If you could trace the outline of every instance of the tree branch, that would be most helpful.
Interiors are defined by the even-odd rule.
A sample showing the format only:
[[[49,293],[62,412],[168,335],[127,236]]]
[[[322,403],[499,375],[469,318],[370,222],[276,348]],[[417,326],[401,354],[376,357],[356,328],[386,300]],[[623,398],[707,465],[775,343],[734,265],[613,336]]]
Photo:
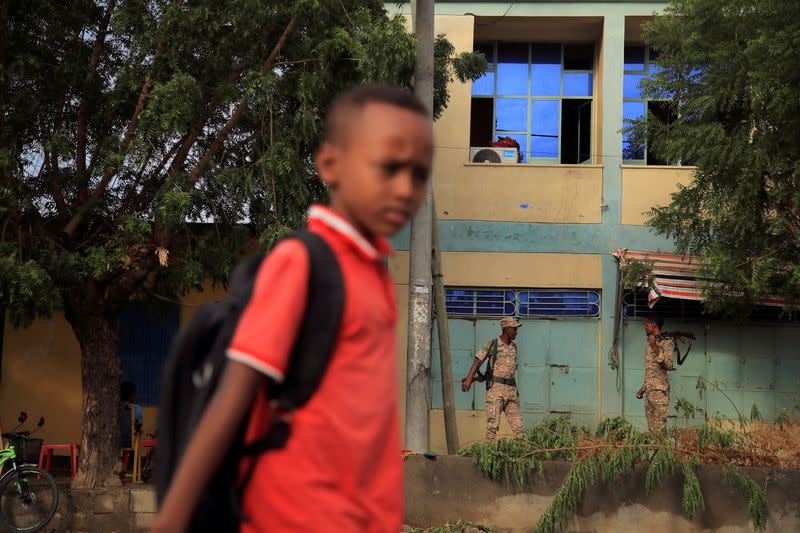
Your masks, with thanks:
[[[194,183],[220,150],[230,133],[235,127],[248,110],[247,100],[243,100],[236,108],[234,112],[213,140],[205,155],[201,159],[195,166],[190,175],[190,182]],[[270,54],[262,65],[260,70],[262,73],[268,71],[274,67],[275,60],[286,43],[294,29],[297,20],[293,17],[289,22],[280,38]]]
[[[51,193],[55,201],[59,217],[65,217],[67,214],[67,208],[62,189],[61,184],[60,167],[59,167],[57,150],[54,146],[49,155],[48,174]],[[48,158],[48,154],[46,152],[44,158]]]
[[[2,4],[0,7],[0,63],[5,71],[6,61],[6,55],[8,35],[9,4],[10,0],[2,0]],[[8,140],[5,127],[5,110],[0,108],[0,149],[5,149],[8,144]]]
[[[156,250],[156,245],[141,245],[137,247],[136,253],[137,256],[134,261],[135,266],[127,270],[111,282],[106,289],[107,302],[116,307],[124,305],[129,299],[131,294],[139,288],[157,265]]]
[[[147,197],[163,183],[163,179],[160,179],[160,175],[167,164],[182,144],[184,138],[181,138],[162,158],[157,167],[150,173],[154,177],[144,185],[142,190],[138,193],[128,196],[123,203],[119,211],[119,218],[127,213],[139,211],[143,209],[143,204],[147,199]]]
[[[89,102],[85,92],[90,82],[94,79],[113,11],[117,0],[110,0],[103,18],[100,23],[84,81],[83,94],[79,107],[77,119],[76,146],[76,162],[79,179],[79,183],[83,182],[79,195],[84,201],[88,196],[87,186],[89,178],[86,174],[86,149],[88,132]]]
[[[140,92],[133,114],[128,122],[125,133],[119,147],[119,152],[124,156],[138,129],[140,115],[147,105],[154,82],[154,74],[156,63],[166,48],[166,40],[160,39],[159,44]],[[89,204],[99,200],[121,165],[122,158],[119,163],[106,169],[102,178],[98,185],[84,201]],[[69,236],[75,232],[82,219],[77,215],[72,218],[64,229],[64,233]],[[181,7],[185,0],[176,0],[177,7]],[[78,212],[84,211],[79,208]]]
[[[220,89],[208,104],[193,126],[192,129],[184,139],[180,148],[168,171],[169,176],[180,170],[188,157],[195,142],[202,132],[207,122],[220,107],[224,100],[224,94]],[[231,71],[226,78],[224,84],[230,85],[238,82],[248,63],[249,59],[243,61],[233,69]],[[260,44],[256,43],[251,49],[248,58],[252,58],[257,52]],[[274,26],[269,26],[265,31],[262,41],[265,41],[274,28]]]

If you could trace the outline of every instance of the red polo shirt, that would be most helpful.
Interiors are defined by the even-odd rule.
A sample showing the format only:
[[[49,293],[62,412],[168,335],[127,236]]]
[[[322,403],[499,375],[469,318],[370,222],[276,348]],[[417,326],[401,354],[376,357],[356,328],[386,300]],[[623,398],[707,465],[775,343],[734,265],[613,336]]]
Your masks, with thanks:
[[[242,532],[337,532],[397,533],[402,525],[402,463],[400,455],[396,347],[396,312],[394,286],[383,263],[383,256],[391,250],[384,238],[369,242],[343,218],[325,206],[313,206],[309,212],[309,230],[322,236],[333,250],[341,266],[346,291],[342,323],[329,367],[319,388],[308,404],[294,414],[291,437],[284,449],[267,452],[259,458],[244,497],[244,513],[251,520],[241,527]],[[242,317],[227,356],[280,381],[283,377],[304,311],[309,271],[309,256],[303,245],[288,239],[277,246],[268,256],[260,270],[252,299]],[[261,393],[254,404],[247,431],[248,441],[264,433],[270,417],[265,395]]]

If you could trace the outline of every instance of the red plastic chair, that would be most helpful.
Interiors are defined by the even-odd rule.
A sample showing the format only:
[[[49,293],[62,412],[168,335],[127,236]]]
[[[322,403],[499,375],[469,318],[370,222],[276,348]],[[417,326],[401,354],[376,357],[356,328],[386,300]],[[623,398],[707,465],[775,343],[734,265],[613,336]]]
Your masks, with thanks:
[[[70,453],[71,467],[71,474],[73,478],[76,474],[77,468],[77,455],[80,447],[76,444],[43,444],[40,453],[38,466],[41,468],[43,467],[46,472],[50,472],[52,460],[53,451],[58,450],[66,450]]]
[[[137,437],[137,444],[135,445],[134,470],[134,482],[141,483],[142,481],[142,459],[141,455],[145,448],[154,448],[158,445],[156,439],[148,439]]]

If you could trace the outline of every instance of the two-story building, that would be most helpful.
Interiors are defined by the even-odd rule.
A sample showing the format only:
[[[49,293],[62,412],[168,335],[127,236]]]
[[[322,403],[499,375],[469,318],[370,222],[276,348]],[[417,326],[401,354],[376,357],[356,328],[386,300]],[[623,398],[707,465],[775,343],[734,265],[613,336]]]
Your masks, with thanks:
[[[642,383],[645,337],[639,316],[647,310],[647,294],[621,290],[614,252],[619,249],[672,253],[674,246],[644,226],[650,208],[668,203],[678,184],[690,181],[693,168],[666,165],[644,149],[627,143],[624,120],[667,111],[664,105],[644,99],[638,83],[655,70],[655,53],[645,46],[641,26],[667,5],[659,1],[440,1],[436,2],[435,32],[445,34],[459,51],[481,50],[489,60],[489,70],[477,82],[452,86],[450,105],[435,126],[436,156],[433,183],[443,256],[457,415],[461,444],[484,438],[484,390],[480,385],[463,394],[459,386],[482,343],[499,334],[498,317],[514,314],[524,321],[517,340],[520,357],[518,383],[526,425],[546,416],[565,414],[589,427],[605,417],[622,415],[645,428],[643,401],[634,398]],[[730,323],[704,317],[694,281],[682,272],[670,276],[670,264],[684,266],[678,256],[651,256],[665,269],[663,297],[654,305],[667,316],[666,330],[690,330],[698,336],[684,364],[671,374],[673,402],[684,397],[710,416],[750,417],[754,404],[764,419],[794,408],[800,395],[800,328],[779,319],[780,308],[774,308],[745,323]],[[438,342],[433,338],[431,442],[436,450],[445,450]],[[405,356],[408,253],[401,251],[390,261],[399,293],[401,361]],[[521,163],[513,149],[491,149],[489,142],[510,136],[520,145]],[[398,250],[408,250],[408,234],[395,240]],[[617,366],[610,360],[617,329]],[[697,387],[700,376],[706,380],[706,390]],[[684,291],[671,290],[669,285],[688,286]]]

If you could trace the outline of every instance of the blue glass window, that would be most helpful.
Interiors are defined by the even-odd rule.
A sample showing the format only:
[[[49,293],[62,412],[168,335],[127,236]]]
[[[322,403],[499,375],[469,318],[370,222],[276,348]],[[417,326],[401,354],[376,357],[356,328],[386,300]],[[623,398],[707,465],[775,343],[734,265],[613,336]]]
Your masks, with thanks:
[[[592,291],[527,291],[519,293],[519,316],[599,316],[599,293]]]
[[[489,63],[487,72],[472,85],[473,103],[473,126],[470,135],[471,146],[481,146],[500,137],[511,137],[519,143],[523,161],[574,164],[591,159],[591,147],[587,142],[585,148],[579,139],[590,138],[591,114],[571,112],[575,109],[592,109],[581,105],[591,102],[593,95],[595,52],[594,44],[497,43],[492,45],[476,44],[474,48],[496,61]],[[570,121],[563,133],[561,121],[565,116]]]
[[[487,72],[480,78],[472,83],[472,94],[479,96],[491,96],[494,91],[494,79],[495,75],[494,72]]]
[[[560,105],[560,100],[533,100],[531,108],[531,147],[530,149],[531,157],[542,158],[557,158],[559,154]]]
[[[498,47],[497,84],[497,94],[509,96],[528,96],[528,71],[529,49],[528,44],[514,43],[500,43]]]
[[[638,99],[643,98],[640,86],[641,81],[646,77],[642,74],[624,74],[623,89],[623,98]]]
[[[565,73],[564,75],[563,96],[592,96],[593,92],[593,75],[590,73]]]
[[[494,70],[495,66],[494,61],[495,60],[494,47],[493,43],[482,43],[475,46],[475,51],[484,54],[488,63],[487,70]]]
[[[472,84],[472,94],[482,96],[490,96],[494,94],[495,67],[494,62],[494,45],[490,44],[482,44],[475,47],[475,51],[483,53],[488,61],[488,65],[486,73]]]
[[[561,94],[561,45],[543,44],[532,45],[531,58],[531,96],[557,96]]]
[[[629,126],[631,121],[637,120],[645,116],[646,110],[646,102],[623,102],[623,118],[625,127]],[[623,159],[628,160],[643,160],[645,156],[644,151],[644,146],[636,145],[630,141],[628,132],[623,132]]]
[[[597,317],[600,313],[600,292],[591,290],[553,290],[519,289],[515,290],[501,289],[478,289],[446,288],[446,302],[448,314],[452,316],[491,317],[514,316],[540,318],[549,317]]]
[[[645,46],[635,45],[627,45],[624,49],[624,71],[630,71],[641,72],[645,70]]]
[[[498,133],[505,132],[523,132],[527,130],[527,114],[528,100],[520,98],[497,98],[495,101],[495,113],[496,121],[495,128]]]
[[[667,91],[663,91],[656,94],[645,95],[641,83],[647,79],[651,79],[663,69],[657,64],[659,56],[658,52],[643,45],[626,45],[624,49],[623,102],[623,115],[624,121],[623,128],[629,127],[631,120],[640,119],[645,116],[648,105],[652,105],[648,100],[671,99],[673,95]],[[644,144],[634,145],[628,133],[623,130],[623,138],[622,151],[623,161],[650,164],[668,164],[661,161],[653,154],[648,154]]]

